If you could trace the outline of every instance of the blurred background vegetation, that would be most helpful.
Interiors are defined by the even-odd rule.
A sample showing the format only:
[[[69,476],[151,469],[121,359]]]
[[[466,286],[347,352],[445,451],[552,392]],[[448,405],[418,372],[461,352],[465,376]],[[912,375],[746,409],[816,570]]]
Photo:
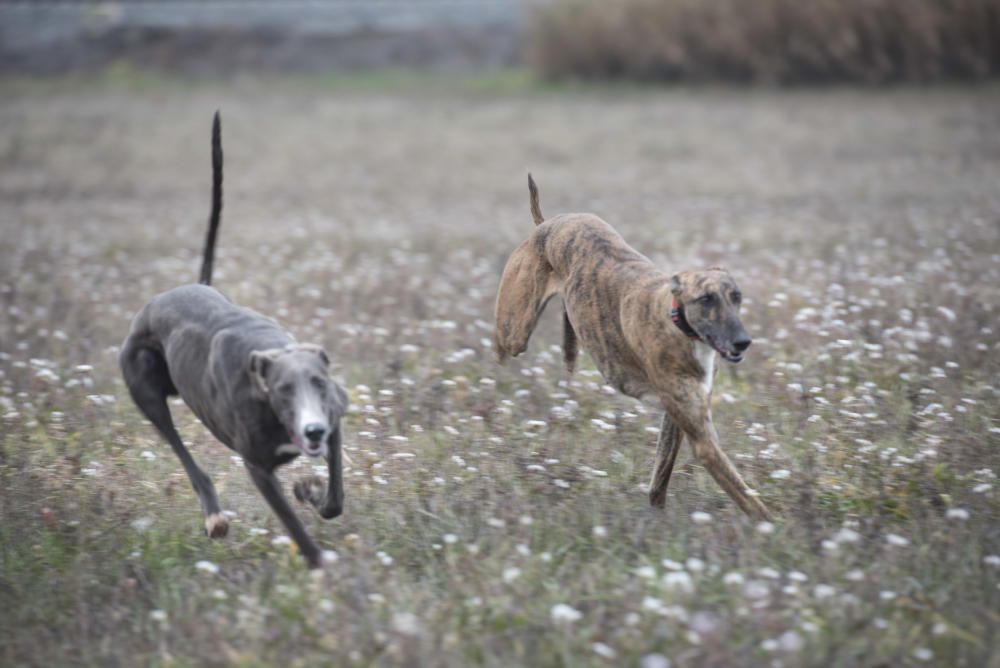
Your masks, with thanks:
[[[231,73],[235,71],[326,74],[332,71],[398,68],[459,72],[525,67],[547,80],[584,79],[698,83],[719,82],[789,85],[845,83],[875,84],[988,79],[1000,73],[1000,0],[753,0],[618,0],[609,3],[590,0],[422,0],[363,2],[358,0],[259,2],[148,0],[101,2],[80,0],[68,2],[16,2],[0,4],[0,73],[44,74],[89,71],[125,64],[189,74]]]

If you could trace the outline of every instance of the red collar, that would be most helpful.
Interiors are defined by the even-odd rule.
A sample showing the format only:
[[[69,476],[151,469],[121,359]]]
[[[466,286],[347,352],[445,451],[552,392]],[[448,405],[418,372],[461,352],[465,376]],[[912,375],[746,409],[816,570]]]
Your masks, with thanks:
[[[677,326],[688,338],[696,340],[701,340],[701,338],[688,322],[684,314],[683,308],[678,302],[675,296],[673,297],[671,309],[671,319]]]

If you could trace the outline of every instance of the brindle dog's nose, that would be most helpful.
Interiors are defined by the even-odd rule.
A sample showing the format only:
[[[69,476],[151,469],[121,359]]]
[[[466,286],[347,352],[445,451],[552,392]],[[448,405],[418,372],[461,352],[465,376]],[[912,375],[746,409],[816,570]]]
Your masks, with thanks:
[[[307,439],[313,442],[320,442],[326,434],[326,429],[323,425],[316,423],[312,423],[305,426],[304,433]]]
[[[737,352],[741,353],[747,349],[752,343],[752,339],[748,336],[744,335],[744,336],[733,341],[732,343],[734,347]]]

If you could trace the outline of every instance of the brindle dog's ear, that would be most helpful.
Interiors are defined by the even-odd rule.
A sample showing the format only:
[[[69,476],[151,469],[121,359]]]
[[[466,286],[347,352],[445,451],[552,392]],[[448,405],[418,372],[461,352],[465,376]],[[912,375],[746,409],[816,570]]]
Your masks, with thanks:
[[[268,395],[268,388],[266,382],[266,376],[272,362],[282,351],[279,349],[271,349],[267,350],[257,350],[250,353],[248,362],[249,372],[255,388],[263,395]]]
[[[676,297],[680,296],[683,289],[682,275],[684,272],[674,274],[671,278],[671,290],[672,294]]]
[[[296,345],[298,349],[301,350],[314,353],[318,355],[326,366],[329,366],[330,362],[327,354],[323,348],[315,344],[306,343]]]

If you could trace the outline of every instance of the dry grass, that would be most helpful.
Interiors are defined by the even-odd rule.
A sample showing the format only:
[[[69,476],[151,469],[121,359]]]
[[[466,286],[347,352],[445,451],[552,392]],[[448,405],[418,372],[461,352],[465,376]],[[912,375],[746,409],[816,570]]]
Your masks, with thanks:
[[[661,654],[676,666],[995,665],[1000,597],[998,347],[1000,288],[1000,121],[997,91],[791,94],[540,92],[437,90],[435,94],[247,80],[239,85],[0,86],[0,342],[0,662],[9,665],[274,665],[654,665]],[[276,536],[282,531],[236,462],[180,405],[176,409],[183,436],[217,483],[224,507],[236,513],[228,539],[212,543],[201,535],[198,505],[178,463],[128,401],[113,360],[132,313],[154,293],[195,278],[208,200],[208,127],[214,108],[223,108],[227,188],[216,283],[233,298],[277,317],[301,339],[325,344],[349,393],[347,514],[327,524],[301,508],[320,544],[339,552],[338,562],[312,575]],[[696,464],[681,462],[664,512],[648,510],[644,489],[653,455],[655,411],[606,390],[586,359],[574,378],[560,370],[556,313],[550,313],[525,357],[497,368],[488,346],[493,294],[506,255],[531,229],[524,175],[529,167],[539,180],[544,211],[594,210],[616,224],[628,240],[666,268],[726,263],[748,296],[745,323],[756,339],[747,361],[718,374],[714,412],[724,446],[781,519],[772,526],[748,523]],[[283,475],[286,482],[310,468],[303,462]]]
[[[768,0],[628,0],[606,3],[583,0],[559,0],[536,5],[532,22],[531,60],[538,70],[550,78],[627,79],[697,82],[748,82],[782,84],[925,82],[948,80],[979,80],[1000,75],[1000,0]]]

